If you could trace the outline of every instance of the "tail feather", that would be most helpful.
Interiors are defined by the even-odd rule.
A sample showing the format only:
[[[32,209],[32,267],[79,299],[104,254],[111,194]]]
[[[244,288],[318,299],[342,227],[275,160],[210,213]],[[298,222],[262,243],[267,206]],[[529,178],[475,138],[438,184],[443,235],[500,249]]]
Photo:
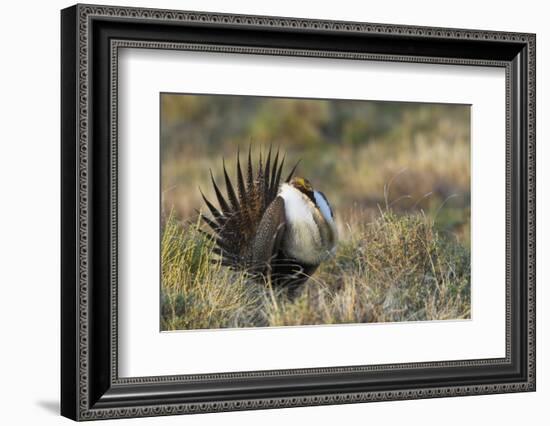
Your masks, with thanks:
[[[245,186],[241,167],[240,163],[240,159],[239,150],[237,153],[237,173],[238,187],[239,199],[242,206],[246,196],[246,190]]]
[[[215,222],[207,217],[203,215],[198,211],[197,212],[202,220],[216,233],[220,230],[220,226]]]
[[[212,184],[214,188],[218,202],[224,215],[227,215],[230,211],[229,205],[228,205],[217,184],[216,183],[211,169],[210,168],[210,173]]]
[[[270,195],[274,197],[276,195],[280,181],[283,167],[286,158],[286,154],[284,154],[276,174],[275,181],[273,186],[273,190],[274,192]]]
[[[300,162],[300,160],[298,160],[298,161],[293,168],[285,180],[285,182],[289,182],[294,174],[294,173]]]
[[[273,163],[272,169],[270,174],[269,191],[269,196],[272,196],[273,193],[275,188],[274,187],[277,169],[277,167],[279,156],[279,148],[277,148],[277,150]]]
[[[270,191],[269,193],[271,179],[270,175],[271,157],[272,146],[270,145],[268,153],[266,160],[265,167],[263,174],[266,177],[261,181],[262,201],[263,201],[262,205],[262,209],[265,210],[268,206],[267,202],[270,197]]]
[[[248,195],[253,188],[254,186],[253,174],[253,170],[251,156],[251,145],[249,145],[248,159],[247,178],[247,193]]]
[[[223,160],[223,169],[226,186],[228,197],[232,207],[233,211],[239,210],[240,208],[239,202],[237,198],[231,181],[228,175],[225,165],[225,160]]]
[[[258,187],[262,187],[264,183],[263,165],[262,158],[262,154],[261,149],[260,147],[259,157],[259,161],[258,166],[257,175],[256,179],[257,183],[256,189],[258,189]]]
[[[201,193],[201,195],[207,206],[214,218],[218,223],[218,225],[223,225],[224,221],[224,218],[221,212],[210,202],[199,188],[199,190]]]
[[[271,162],[271,158],[272,146],[270,145],[267,157],[265,167],[264,174],[267,178],[269,175],[270,168]],[[270,183],[268,179],[267,184],[269,184]]]

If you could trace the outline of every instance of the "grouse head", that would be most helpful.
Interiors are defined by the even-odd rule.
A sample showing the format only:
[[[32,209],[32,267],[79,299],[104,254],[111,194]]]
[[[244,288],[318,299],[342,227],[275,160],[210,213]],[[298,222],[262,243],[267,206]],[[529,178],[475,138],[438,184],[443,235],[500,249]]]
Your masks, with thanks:
[[[290,180],[289,184],[295,188],[300,191],[308,197],[314,202],[315,202],[314,197],[314,192],[313,187],[308,179],[300,177],[294,177]]]

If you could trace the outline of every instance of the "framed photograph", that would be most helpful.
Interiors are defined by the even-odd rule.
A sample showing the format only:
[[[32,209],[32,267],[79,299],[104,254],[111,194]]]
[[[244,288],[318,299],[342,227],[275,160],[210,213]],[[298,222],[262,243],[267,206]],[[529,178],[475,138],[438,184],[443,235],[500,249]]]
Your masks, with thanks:
[[[61,11],[62,87],[62,306],[61,413],[74,420],[134,417],[528,391],[535,391],[535,38],[534,34],[85,5],[77,5]]]

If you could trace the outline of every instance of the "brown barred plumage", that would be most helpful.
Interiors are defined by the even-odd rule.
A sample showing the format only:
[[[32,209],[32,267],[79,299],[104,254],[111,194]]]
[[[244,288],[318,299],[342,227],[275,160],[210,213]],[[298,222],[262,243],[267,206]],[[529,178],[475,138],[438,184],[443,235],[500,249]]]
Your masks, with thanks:
[[[280,160],[279,148],[272,159],[272,150],[270,146],[264,165],[260,151],[257,170],[254,175],[251,147],[249,146],[245,181],[238,152],[236,169],[237,191],[234,187],[223,161],[223,172],[226,190],[226,194],[222,193],[211,172],[211,181],[219,207],[214,206],[201,191],[202,197],[212,217],[201,215],[203,221],[211,229],[210,233],[203,231],[216,242],[215,253],[220,257],[223,264],[234,269],[248,271],[251,276],[259,280],[267,280],[276,285],[282,285],[288,288],[290,294],[314,272],[318,265],[306,265],[288,257],[281,251],[281,243],[284,235],[286,222],[285,218],[284,201],[278,194],[285,160],[285,156]],[[293,176],[299,162],[293,167],[283,182],[289,182]]]

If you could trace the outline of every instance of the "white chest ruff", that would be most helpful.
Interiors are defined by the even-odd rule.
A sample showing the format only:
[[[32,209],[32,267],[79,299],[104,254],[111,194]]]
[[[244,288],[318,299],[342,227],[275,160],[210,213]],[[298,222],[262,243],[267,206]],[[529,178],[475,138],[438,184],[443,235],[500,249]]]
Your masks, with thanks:
[[[332,255],[335,244],[336,238],[336,229],[326,202],[322,207],[320,212],[307,196],[292,186],[287,184],[282,184],[279,194],[285,201],[286,230],[283,246],[283,251],[289,256],[307,264],[316,265]],[[335,237],[331,239],[323,238],[326,233],[320,232],[319,226],[323,226],[330,227],[330,231]]]

